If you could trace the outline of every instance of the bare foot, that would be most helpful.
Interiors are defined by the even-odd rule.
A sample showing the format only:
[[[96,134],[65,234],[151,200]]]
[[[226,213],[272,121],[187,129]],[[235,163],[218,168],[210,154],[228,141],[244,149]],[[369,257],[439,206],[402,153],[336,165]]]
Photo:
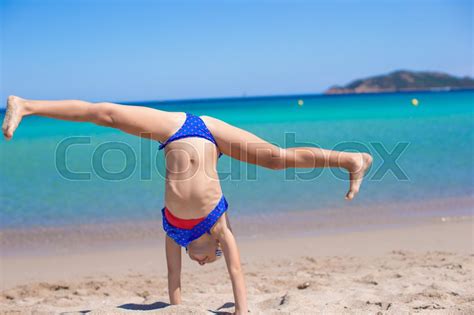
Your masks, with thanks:
[[[372,156],[366,153],[355,153],[353,166],[349,169],[350,177],[350,188],[345,198],[347,200],[352,200],[359,191],[362,182],[365,174],[368,169],[372,163]]]
[[[10,140],[12,138],[15,131],[21,121],[24,112],[23,108],[23,104],[24,100],[22,98],[15,96],[9,96],[8,99],[6,112],[2,127],[3,133],[6,140]]]

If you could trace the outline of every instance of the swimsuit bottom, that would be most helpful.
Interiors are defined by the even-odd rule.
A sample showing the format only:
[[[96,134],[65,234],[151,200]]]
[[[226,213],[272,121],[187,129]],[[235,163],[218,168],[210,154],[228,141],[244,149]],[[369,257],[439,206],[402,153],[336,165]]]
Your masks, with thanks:
[[[205,233],[210,234],[210,230],[227,209],[229,205],[223,195],[215,207],[206,217],[197,219],[181,219],[172,215],[165,206],[162,210],[162,220],[163,228],[167,235],[173,239],[178,245],[185,247],[194,240],[200,237]]]

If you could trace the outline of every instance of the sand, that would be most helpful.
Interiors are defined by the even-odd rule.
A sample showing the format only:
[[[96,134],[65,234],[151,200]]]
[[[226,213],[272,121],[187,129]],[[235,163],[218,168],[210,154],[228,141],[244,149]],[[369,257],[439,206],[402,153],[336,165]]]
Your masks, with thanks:
[[[413,313],[446,314],[474,314],[474,282],[473,217],[442,220],[433,223],[399,227],[395,226],[361,231],[304,236],[288,236],[251,239],[237,236],[240,246],[248,292],[250,314],[403,314]],[[9,255],[2,256],[1,275],[0,314],[118,314],[138,312],[142,314],[228,314],[234,310],[232,291],[223,260],[202,267],[188,259],[184,259],[182,279],[183,303],[177,306],[168,305],[164,250],[161,242],[129,246],[93,249],[76,253],[56,253]]]

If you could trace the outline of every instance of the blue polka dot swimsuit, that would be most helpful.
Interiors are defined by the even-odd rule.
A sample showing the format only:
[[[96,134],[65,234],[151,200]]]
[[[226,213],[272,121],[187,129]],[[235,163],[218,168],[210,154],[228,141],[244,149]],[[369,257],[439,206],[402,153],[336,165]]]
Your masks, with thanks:
[[[205,217],[206,218],[191,229],[184,229],[174,226],[170,223],[168,221],[165,215],[165,208],[162,209],[162,220],[163,228],[167,235],[173,239],[178,244],[184,247],[186,247],[194,240],[206,233],[210,234],[210,230],[221,216],[228,209],[228,204],[223,195],[220,200],[213,210]],[[206,139],[217,145],[215,139],[201,118],[195,115],[186,112],[186,118],[184,123],[177,132],[164,142],[160,144],[159,149],[161,150],[167,146],[170,142],[189,137],[198,137]],[[219,150],[219,158],[222,154]]]
[[[191,229],[182,229],[174,226],[169,223],[164,213],[165,209],[162,209],[162,220],[163,228],[166,233],[170,237],[178,244],[184,247],[187,247],[189,243],[206,233],[210,234],[210,230],[217,221],[227,209],[229,205],[223,195],[220,200],[216,206],[206,217],[206,218]]]
[[[194,115],[190,113],[186,113],[186,118],[184,123],[176,133],[174,134],[163,143],[160,144],[159,149],[160,151],[170,143],[177,140],[189,137],[198,137],[206,139],[210,141],[215,144],[218,149],[217,143],[215,139],[207,127],[202,119],[198,116]],[[223,154],[219,152],[219,157]]]

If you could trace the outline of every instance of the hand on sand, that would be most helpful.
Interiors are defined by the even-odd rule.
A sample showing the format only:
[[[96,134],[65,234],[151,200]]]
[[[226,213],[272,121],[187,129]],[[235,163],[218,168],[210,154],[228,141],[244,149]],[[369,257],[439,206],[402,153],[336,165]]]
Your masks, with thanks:
[[[372,156],[366,153],[354,153],[354,159],[352,165],[348,170],[350,174],[350,187],[348,192],[345,197],[346,200],[352,200],[359,191],[362,182],[365,174],[369,168],[372,163]]]
[[[6,140],[10,140],[11,139],[23,116],[23,104],[24,100],[19,97],[15,96],[9,96],[8,99],[6,112],[2,127],[3,134]]]

